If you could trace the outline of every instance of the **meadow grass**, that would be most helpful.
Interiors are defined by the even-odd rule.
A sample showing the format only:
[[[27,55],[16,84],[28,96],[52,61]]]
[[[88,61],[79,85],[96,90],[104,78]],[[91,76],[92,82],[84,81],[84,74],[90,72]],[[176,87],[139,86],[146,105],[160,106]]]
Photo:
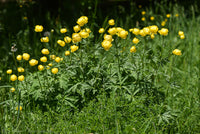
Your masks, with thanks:
[[[3,77],[4,81],[1,85],[0,109],[1,111],[0,123],[1,133],[95,133],[118,133],[128,134],[133,133],[200,133],[200,106],[199,102],[200,74],[199,70],[200,66],[200,56],[199,52],[200,48],[200,16],[197,14],[198,10],[194,4],[186,13],[183,7],[176,5],[169,5],[170,11],[167,11],[162,5],[158,4],[155,9],[149,8],[137,8],[131,11],[132,15],[127,15],[123,19],[107,17],[102,25],[95,23],[90,24],[90,16],[88,22],[84,19],[80,19],[80,23],[75,21],[73,25],[82,25],[81,29],[87,31],[82,35],[80,41],[78,36],[73,37],[74,29],[60,24],[52,30],[43,35],[45,31],[39,27],[35,27],[35,32],[30,35],[23,33],[26,37],[33,36],[33,45],[23,49],[23,51],[12,52],[13,60],[13,66],[7,68],[12,70],[12,74],[16,74],[19,80],[12,81],[10,78],[11,74],[4,73]],[[102,43],[105,39],[104,34],[112,34],[113,31],[109,32],[109,28],[121,27],[117,33],[113,35],[111,41],[106,42],[107,44]],[[160,31],[165,27],[170,31],[165,37],[166,31],[161,31],[154,34],[155,38],[151,37],[152,31],[148,32],[149,26],[157,25]],[[145,36],[141,33],[138,35],[132,33],[133,29],[137,27],[141,30],[145,31]],[[21,55],[27,52],[31,58],[24,56],[22,60],[16,60],[17,55]],[[65,46],[57,40],[63,40],[67,35],[73,42],[69,41],[65,41]],[[116,20],[114,26],[107,24],[110,19]],[[183,30],[185,38],[181,39],[178,32]],[[104,27],[106,32],[102,33],[98,33],[99,28]],[[68,32],[64,33],[60,32],[60,28],[67,28]],[[49,41],[39,40],[45,36],[49,36]],[[25,71],[17,71],[17,67],[23,67]],[[26,76],[24,80],[20,81],[19,76],[21,75]],[[50,53],[40,51],[44,48],[48,49]],[[182,50],[180,56],[180,52],[172,53],[176,49]],[[19,38],[19,43],[25,41],[25,38]],[[39,59],[44,56],[48,57],[46,63],[44,59]],[[136,37],[140,42],[132,41]],[[36,59],[36,62],[30,62],[31,59]],[[38,64],[45,68],[39,69]],[[156,20],[149,20],[153,16]],[[67,50],[71,53],[65,55]],[[12,86],[16,90],[10,90]],[[146,13],[141,15],[142,10]],[[125,32],[121,35],[120,30]],[[145,17],[145,21],[140,20]],[[165,25],[160,24],[164,21]],[[74,45],[75,43],[76,47],[70,47]],[[53,69],[57,68],[58,72]],[[147,31],[143,28],[146,27]]]

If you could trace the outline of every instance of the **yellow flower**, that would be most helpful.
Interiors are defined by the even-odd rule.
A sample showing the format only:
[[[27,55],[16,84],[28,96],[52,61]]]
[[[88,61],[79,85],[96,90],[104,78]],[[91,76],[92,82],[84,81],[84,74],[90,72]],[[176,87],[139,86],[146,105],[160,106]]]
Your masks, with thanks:
[[[132,32],[134,35],[139,35],[140,31],[140,29],[136,28],[134,28]]]
[[[145,17],[142,17],[141,20],[144,21],[146,20]]]
[[[23,59],[28,61],[30,57],[31,56],[27,53],[23,53],[22,58],[23,56]]]
[[[184,34],[180,36],[180,39],[185,39],[185,35]]]
[[[178,15],[180,14],[175,14],[176,17],[180,16]]]
[[[166,16],[167,18],[171,18],[169,17],[172,15],[168,14]]]
[[[15,90],[15,88],[13,87],[9,90],[12,92],[16,91]]]
[[[87,33],[91,33],[91,30],[89,28],[85,28],[85,30]],[[84,29],[83,28],[83,30],[84,30]]]
[[[172,53],[175,55],[182,55],[181,50],[177,49],[175,49],[175,51],[174,49]]]
[[[60,57],[56,57],[55,60],[58,64],[61,60],[61,58]]]
[[[168,36],[168,29],[164,28],[162,28],[162,29],[158,31],[160,35],[166,36],[167,34]]]
[[[53,68],[52,67],[51,72],[54,74],[58,73],[58,68]]]
[[[48,55],[49,54],[49,50],[45,48],[41,50],[41,53],[45,55]]]
[[[50,57],[53,61],[56,57],[56,55],[50,55]]]
[[[83,26],[88,23],[88,17],[86,16],[82,16],[77,20],[77,24],[81,26]]]
[[[184,32],[183,31],[179,31],[178,34],[179,36],[184,35]]]
[[[13,73],[10,77],[11,82],[12,81],[16,81],[17,80],[17,76],[14,74]]]
[[[113,38],[112,40],[112,35],[110,35],[104,34],[104,40],[106,40],[112,42]]]
[[[100,28],[98,32],[100,33],[104,33],[105,29],[104,31],[104,28]]]
[[[142,11],[141,14],[144,15],[147,13],[144,11]]]
[[[63,60],[63,58],[59,58],[61,59],[62,62]]]
[[[58,40],[57,43],[62,47],[66,46],[65,45],[65,42],[61,40]]]
[[[134,46],[133,45],[130,49],[130,51],[131,53],[136,52],[136,47]]]
[[[112,47],[112,45],[110,41],[106,40],[104,40],[101,44],[103,48],[107,51],[111,48],[109,47]]]
[[[70,55],[70,51],[65,51],[65,56],[66,56]]]
[[[24,77],[25,76],[22,75],[18,76],[18,80],[21,81],[25,80],[24,79]]]
[[[116,28],[109,28],[108,32],[111,36],[112,35],[116,34],[117,31]]]
[[[81,29],[82,28],[78,25],[77,25],[73,27],[74,31],[75,32],[79,32]]]
[[[152,21],[155,19],[152,15],[150,18],[151,22]]]
[[[166,21],[162,21],[161,24],[161,26],[165,26],[166,25]]]
[[[38,70],[41,71],[45,68],[44,67],[43,65],[38,65]]]
[[[0,82],[2,80],[1,76],[0,78]]]
[[[75,45],[71,45],[73,46],[70,46],[71,52],[73,52],[77,51],[79,47]]]
[[[132,32],[133,30],[133,28],[129,29],[129,32]]]
[[[151,39],[154,39],[155,37],[155,35],[153,33],[150,35]]]
[[[19,61],[23,60],[22,59],[22,55],[17,55],[16,59]]]
[[[47,58],[48,57],[44,56],[40,58],[40,61],[43,62],[47,62]]]
[[[80,42],[82,38],[80,34],[78,33],[73,33],[72,35],[72,39],[73,43]]]
[[[66,36],[65,38],[64,36],[64,40],[66,43],[70,43],[72,39],[70,37]]]
[[[126,39],[128,34],[128,32],[124,30],[123,30],[119,32],[119,37],[123,38],[121,39]]]
[[[42,42],[46,42],[45,43],[49,42],[49,37],[43,37],[39,40]]]
[[[30,66],[34,66],[38,64],[38,61],[35,59],[31,59],[29,62]]]
[[[110,19],[108,22],[108,24],[112,26],[116,24],[115,23],[114,19]]]
[[[20,72],[24,72],[24,68],[20,67],[17,68],[18,72],[22,73]]]
[[[89,33],[87,32],[82,31],[80,32],[79,33],[82,38],[86,38],[89,37]]]
[[[153,33],[157,33],[158,31],[158,26],[154,25],[150,26],[149,25],[150,32]]]
[[[20,111],[22,111],[22,106],[20,106]],[[16,108],[17,112],[18,110],[18,105]]]
[[[35,28],[35,32],[42,32],[43,30],[43,26],[41,25],[36,25]]]
[[[50,69],[50,65],[49,67],[47,64],[46,69]]]
[[[13,73],[12,72],[12,69],[8,69],[6,73],[9,74]]]
[[[135,37],[135,39],[134,37],[132,41],[134,44],[138,44],[139,43],[139,39]]]
[[[139,34],[144,37],[145,36],[147,35],[145,34],[143,29],[139,31]]]
[[[65,28],[61,28],[60,31],[60,33],[66,33],[67,31],[67,29]]]
[[[149,35],[150,34],[150,30],[149,27],[144,27],[143,30],[145,35]]]
[[[48,66],[50,66],[50,67],[54,65],[51,63],[49,63]]]

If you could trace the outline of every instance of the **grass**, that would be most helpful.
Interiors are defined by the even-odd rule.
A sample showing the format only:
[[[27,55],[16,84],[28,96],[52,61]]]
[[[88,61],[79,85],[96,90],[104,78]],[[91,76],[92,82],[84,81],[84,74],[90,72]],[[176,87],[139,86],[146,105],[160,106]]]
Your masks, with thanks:
[[[23,74],[26,80],[10,82],[10,75],[3,71],[0,86],[1,97],[0,108],[1,113],[0,122],[1,133],[108,133],[121,133],[125,134],[136,133],[200,133],[199,128],[200,128],[199,95],[200,83],[199,79],[200,57],[199,53],[200,47],[199,30],[200,32],[200,18],[197,7],[193,5],[187,10],[177,4],[169,5],[170,11],[167,11],[167,6],[156,4],[156,8],[149,7],[141,8],[135,7],[135,10],[130,10],[131,15],[127,14],[124,18],[114,18],[116,23],[115,27],[121,27],[128,31],[132,28],[137,27],[141,29],[148,26],[157,25],[159,29],[166,28],[170,31],[167,36],[163,36],[159,33],[155,34],[155,38],[151,40],[150,35],[140,36],[128,32],[128,36],[123,39],[114,34],[111,48],[106,52],[102,46],[103,34],[98,33],[99,28],[103,27],[108,35],[108,29],[113,27],[108,25],[108,21],[111,17],[105,18],[102,26],[94,22],[90,23],[90,15],[89,22],[81,28],[90,28],[91,32],[88,37],[74,43],[66,43],[65,47],[61,47],[57,42],[60,38],[62,41],[65,36],[71,37],[74,29],[60,23],[53,28],[55,32],[49,32],[49,42],[45,43],[39,41],[45,31],[39,33],[31,31],[29,27],[23,32],[17,35],[17,44],[22,44],[26,42],[24,46],[20,45],[19,50],[13,53],[13,60],[11,66],[5,66],[11,68],[17,76]],[[25,60],[17,61],[15,57],[25,52],[29,53],[32,59],[37,59],[39,63],[44,66],[44,70],[38,71],[37,66],[32,66]],[[40,57],[44,56],[41,52],[42,48],[47,48],[51,52],[46,56],[48,60],[44,63],[40,61]],[[72,51],[71,45],[74,44],[79,47],[77,51],[71,53],[67,57],[64,54],[66,50]],[[180,49],[182,54],[180,56],[172,54],[173,49]],[[64,59],[57,63],[50,55],[54,55]],[[180,30],[184,32],[185,39],[180,39],[178,33]],[[60,28],[67,27],[68,32],[64,34],[60,33]],[[146,11],[145,17],[146,21],[141,21],[142,16],[140,11]],[[16,71],[19,65],[26,70],[22,73]],[[137,44],[133,44],[132,39],[136,37],[141,41]],[[131,54],[130,48],[134,45],[137,51]],[[52,74],[51,68],[58,68],[58,73]],[[167,19],[165,26],[161,26],[161,22]],[[27,45],[30,40],[34,41],[32,45]],[[167,13],[171,14],[171,18],[166,18]],[[152,21],[148,19],[152,16],[156,18]],[[15,88],[14,92],[9,91],[11,87]],[[22,111],[19,110],[19,106],[22,106]],[[56,20],[51,20],[52,25]],[[48,66],[50,62],[53,66]],[[179,13],[178,17],[174,16]]]

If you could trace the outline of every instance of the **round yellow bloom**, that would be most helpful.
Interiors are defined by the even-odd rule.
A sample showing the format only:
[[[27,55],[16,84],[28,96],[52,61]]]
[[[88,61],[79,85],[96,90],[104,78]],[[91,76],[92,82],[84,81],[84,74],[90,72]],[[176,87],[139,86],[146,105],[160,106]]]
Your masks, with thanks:
[[[12,92],[16,91],[15,90],[15,88],[13,87],[9,90]]]
[[[128,34],[128,32],[124,30],[123,30],[119,32],[119,37],[123,38],[121,39],[126,39]]]
[[[22,106],[20,106],[20,111],[22,111]],[[16,108],[17,112],[18,110],[18,105]]]
[[[65,45],[65,42],[61,40],[58,40],[57,43],[62,47],[66,46]]]
[[[83,26],[88,23],[88,17],[86,16],[82,16],[77,20],[77,24],[81,26]]]
[[[39,40],[42,42],[46,42],[45,43],[49,42],[49,37],[43,37]]]
[[[141,14],[144,15],[147,13],[144,11],[142,11]]]
[[[67,29],[65,28],[61,28],[60,31],[60,33],[66,33],[67,31]]]
[[[139,43],[139,39],[135,37],[135,39],[134,37],[132,41],[134,44],[138,44]]]
[[[72,35],[72,39],[73,43],[80,42],[82,38],[80,34],[78,33],[73,33]]]
[[[161,26],[165,26],[166,25],[166,21],[162,21],[161,24]]]
[[[101,44],[103,48],[107,51],[112,47],[112,45],[110,41],[106,40],[104,40]]]
[[[85,28],[85,31],[89,33],[91,33],[91,30],[89,28]]]
[[[151,22],[152,21],[155,19],[152,15],[150,18]]]
[[[144,21],[147,19],[144,17],[142,17],[141,20]]]
[[[49,50],[45,48],[41,50],[41,53],[45,55],[48,55],[49,54]]]
[[[146,35],[143,29],[139,31],[139,34],[144,37],[145,35],[146,37]]]
[[[23,56],[23,59],[28,61],[30,57],[31,56],[27,53],[23,53],[22,58]]]
[[[175,55],[179,55],[177,56],[182,55],[181,50],[177,49],[175,49],[175,51],[174,49],[172,53]]]
[[[52,67],[51,72],[54,74],[58,73],[58,68],[53,68]]]
[[[100,28],[98,32],[100,33],[104,33],[105,29],[104,28]]]
[[[134,46],[133,45],[130,49],[130,51],[131,53],[136,52],[136,47]]]
[[[125,31],[126,30],[120,27],[117,27],[116,29],[119,34],[121,31]]]
[[[64,36],[64,40],[66,43],[70,43],[72,39],[70,37],[66,36],[65,38]]]
[[[184,34],[180,36],[180,39],[185,39],[185,35]]]
[[[82,28],[78,25],[77,25],[73,27],[74,31],[75,32],[79,32],[81,29]]]
[[[155,35],[153,33],[150,35],[151,39],[154,39],[155,37]]]
[[[31,59],[29,62],[30,66],[34,66],[38,64],[38,61],[35,59]]]
[[[133,30],[133,28],[129,29],[129,32],[132,32]]]
[[[168,14],[166,16],[167,18],[171,18],[169,17],[172,15]]]
[[[17,55],[16,59],[19,61],[23,60],[22,59],[22,55]]]
[[[56,55],[50,55],[50,57],[53,61],[56,57]]]
[[[12,72],[12,69],[8,69],[6,73],[9,74],[13,73]]]
[[[50,67],[54,65],[51,63],[49,63],[48,66],[50,66]]]
[[[153,33],[157,33],[158,31],[158,26],[154,25],[150,26],[149,25],[150,32]]]
[[[104,40],[106,40],[112,42],[113,38],[112,40],[112,35],[109,35],[105,34],[104,36]]]
[[[143,30],[145,35],[149,35],[150,34],[150,30],[149,27],[144,27]]]
[[[17,68],[18,72],[22,73],[20,72],[24,72],[24,68],[20,67]]]
[[[116,24],[115,23],[114,19],[110,19],[108,22],[108,24],[112,26]]]
[[[70,55],[70,51],[65,51],[65,56],[66,56]]]
[[[179,31],[178,34],[179,36],[184,35],[184,32],[183,31]]]
[[[12,81],[16,81],[17,80],[17,76],[14,74],[10,76],[10,80]]]
[[[168,36],[168,29],[166,28],[162,28],[162,29],[158,31],[160,35],[166,36],[167,34]]]
[[[55,60],[58,64],[61,60],[61,58],[60,57],[56,57]]]
[[[175,14],[176,17],[180,16],[178,15],[180,14]]]
[[[24,79],[24,75],[20,75],[19,77],[18,75],[18,80],[21,81],[25,80]]]
[[[136,28],[134,28],[132,32],[134,35],[139,35],[140,31],[140,29]]]
[[[35,28],[35,32],[42,32],[43,30],[43,26],[41,25],[36,25]]]
[[[38,65],[38,70],[41,71],[45,68],[44,67],[43,65]]]
[[[82,31],[80,32],[79,33],[82,38],[86,38],[89,37],[89,33],[87,32]]]
[[[109,28],[108,32],[111,36],[112,35],[116,34],[117,31],[116,28]]]
[[[79,47],[75,45],[71,45],[73,46],[70,46],[71,52],[73,52],[77,51]]]
[[[62,62],[63,60],[63,58],[59,58],[61,59]]]
[[[43,62],[47,62],[47,58],[48,57],[44,56],[40,58],[40,61]]]

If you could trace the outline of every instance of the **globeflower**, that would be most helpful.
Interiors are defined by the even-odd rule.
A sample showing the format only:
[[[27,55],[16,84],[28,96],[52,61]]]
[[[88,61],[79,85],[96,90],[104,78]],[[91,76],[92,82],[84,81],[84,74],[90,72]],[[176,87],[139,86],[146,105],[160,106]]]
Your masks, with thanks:
[[[22,55],[17,55],[16,59],[19,61],[23,60],[22,59]]]
[[[23,53],[22,58],[23,56],[23,59],[28,61],[30,57],[31,56],[27,53]]]
[[[144,17],[142,17],[141,20],[144,21],[147,19]]]
[[[67,43],[70,43],[72,39],[68,36],[67,36],[63,38],[65,39],[63,40]]]
[[[56,57],[56,55],[50,55],[50,57],[53,61]]]
[[[48,57],[44,56],[40,58],[40,61],[43,62],[47,62],[47,58]]]
[[[81,26],[83,26],[88,23],[88,17],[86,16],[82,16],[77,20],[77,24]]]
[[[150,18],[151,22],[152,21],[155,19],[152,15]]]
[[[58,40],[57,43],[62,47],[66,46],[65,45],[65,42],[61,40]]]
[[[184,35],[184,32],[183,31],[179,31],[178,34],[179,36]]]
[[[82,29],[81,28],[79,25],[77,25],[73,27],[75,33],[76,32],[77,33],[78,32]]]
[[[162,21],[161,24],[161,26],[165,26],[166,25],[166,21]]]
[[[115,23],[114,19],[110,19],[108,22],[108,24],[112,26],[116,24]]]
[[[38,64],[38,61],[35,59],[31,59],[29,62],[30,66],[34,66]]]
[[[113,38],[112,40],[112,35],[109,35],[105,34],[104,36],[104,40],[106,40],[112,42]]]
[[[71,45],[73,46],[70,46],[71,52],[73,52],[77,51],[79,47],[75,45]]]
[[[10,77],[11,82],[12,81],[16,81],[17,80],[17,76],[14,74],[13,73]]]
[[[104,28],[100,28],[98,32],[100,33],[104,33],[105,29],[104,31]]]
[[[18,72],[22,73],[23,71],[24,73],[24,68],[23,67],[19,67],[17,68]]]
[[[158,31],[160,35],[166,36],[167,34],[168,36],[168,29],[164,28],[162,28],[162,29]]]
[[[181,50],[177,49],[175,49],[175,51],[174,49],[172,53],[175,55],[179,55],[178,56],[182,55]]]
[[[52,67],[51,72],[54,74],[58,73],[58,68],[53,68]]]
[[[66,56],[70,55],[70,51],[65,51],[65,56]]]
[[[61,58],[60,57],[56,57],[55,60],[58,64],[61,60]]]
[[[144,11],[142,11],[141,14],[144,15],[147,13]]]
[[[66,33],[67,31],[67,29],[65,28],[61,28],[60,31],[60,33]]]
[[[25,76],[22,75],[18,76],[18,80],[21,81],[25,80],[24,79],[24,77]]]
[[[167,18],[171,18],[169,17],[172,15],[168,14],[166,16]]]
[[[43,65],[38,65],[38,70],[41,71],[45,68],[44,67]]]
[[[149,27],[144,27],[143,30],[145,35],[149,35],[150,34],[150,30]]]
[[[116,28],[112,27],[114,28],[109,28],[108,32],[111,36],[112,35],[116,34],[117,31]]]
[[[22,111],[22,106],[20,106],[19,110]],[[16,108],[16,111],[18,111],[18,105]]]
[[[16,91],[15,90],[15,88],[13,87],[9,90],[12,92]]]
[[[39,40],[42,42],[48,43],[49,41],[49,37],[43,37]]]
[[[140,31],[140,29],[136,28],[135,27],[132,31],[133,34],[135,35],[139,35]]]
[[[130,52],[133,53],[134,52],[135,53],[136,52],[136,48],[137,47],[133,46],[130,48]]]
[[[134,44],[138,44],[139,43],[139,39],[135,37],[135,39],[134,37],[132,41]]]
[[[151,39],[154,39],[155,37],[155,35],[153,33],[150,35]]]
[[[101,44],[103,48],[107,51],[111,48],[109,47],[112,47],[112,45],[110,41],[106,40],[104,40]]]
[[[41,53],[45,55],[48,55],[49,54],[49,50],[45,48],[41,50]]]
[[[80,34],[78,33],[73,33],[72,35],[72,39],[73,43],[80,42],[82,38]]]
[[[84,31],[83,31],[79,32],[79,33],[82,38],[86,38],[89,37],[89,33]]]
[[[150,32],[153,33],[157,33],[158,31],[158,26],[154,25],[150,26],[149,25]]]
[[[122,38],[122,39],[126,39],[128,34],[128,32],[124,30],[123,30],[119,32],[118,36]]]
[[[185,35],[184,34],[180,36],[180,39],[185,39]]]
[[[8,69],[6,72],[7,74],[11,74],[12,73],[12,69]]]
[[[36,25],[35,28],[35,32],[42,32],[43,30],[43,26],[41,25]]]

